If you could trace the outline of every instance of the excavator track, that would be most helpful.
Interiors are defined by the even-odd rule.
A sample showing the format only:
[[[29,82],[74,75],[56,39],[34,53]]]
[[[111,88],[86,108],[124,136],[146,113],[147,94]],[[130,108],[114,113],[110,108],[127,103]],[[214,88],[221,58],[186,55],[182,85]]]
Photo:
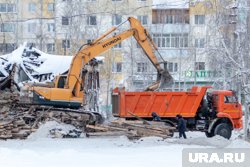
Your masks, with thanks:
[[[70,114],[71,113],[77,115],[84,115],[89,116],[89,119],[87,120],[83,120],[88,124],[92,124],[92,125],[96,124],[100,124],[103,123],[104,120],[101,114],[96,112],[93,112],[81,109],[76,109],[64,108],[60,108],[52,106],[47,106],[35,104],[25,103],[16,103],[16,104],[12,106],[12,110],[14,108],[18,109],[27,110],[33,110],[33,112],[54,112]]]

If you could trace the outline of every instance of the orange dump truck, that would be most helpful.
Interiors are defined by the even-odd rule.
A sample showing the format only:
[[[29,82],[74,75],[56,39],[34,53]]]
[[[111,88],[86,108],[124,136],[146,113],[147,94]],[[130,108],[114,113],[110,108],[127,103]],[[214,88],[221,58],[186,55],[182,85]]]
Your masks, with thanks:
[[[113,115],[116,116],[129,119],[133,119],[134,117],[131,113],[147,120],[152,120],[151,112],[156,112],[161,118],[161,119],[173,127],[176,121],[175,116],[180,113],[187,121],[187,128],[190,130],[204,131],[207,137],[211,137],[215,135],[220,135],[229,139],[232,133],[232,130],[242,128],[242,108],[240,103],[238,102],[234,92],[223,90],[213,91],[208,93],[207,89],[212,88],[208,86],[199,87],[195,86],[188,92],[127,92],[123,90],[115,89],[113,91],[112,97]]]

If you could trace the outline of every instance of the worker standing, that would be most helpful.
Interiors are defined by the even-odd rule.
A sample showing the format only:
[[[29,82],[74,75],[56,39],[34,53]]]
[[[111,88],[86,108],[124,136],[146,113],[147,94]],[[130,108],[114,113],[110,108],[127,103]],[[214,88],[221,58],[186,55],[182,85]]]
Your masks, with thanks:
[[[186,129],[186,122],[181,115],[178,114],[176,117],[178,121],[177,130],[178,128],[179,134],[179,138],[181,138],[183,136],[185,140],[187,138],[185,133]]]

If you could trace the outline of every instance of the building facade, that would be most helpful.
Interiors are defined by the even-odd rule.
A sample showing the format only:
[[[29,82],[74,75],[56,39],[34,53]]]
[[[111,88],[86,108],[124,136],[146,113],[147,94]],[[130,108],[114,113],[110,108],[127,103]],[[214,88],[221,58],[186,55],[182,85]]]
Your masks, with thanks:
[[[220,82],[227,76],[225,71],[223,72],[214,69],[215,62],[211,59],[216,50],[221,44],[218,37],[224,33],[217,33],[221,31],[228,32],[225,36],[231,44],[234,37],[231,35],[235,28],[232,24],[222,23],[218,24],[218,11],[222,11],[224,4],[220,4],[220,1],[216,0],[205,1],[185,0],[178,1],[174,0],[21,0],[0,0],[0,19],[1,23],[0,42],[0,53],[7,53],[13,50],[18,45],[24,42],[35,45],[38,48],[45,52],[63,55],[74,55],[82,45],[90,43],[113,26],[117,26],[124,22],[128,17],[132,16],[140,20],[145,28],[148,29],[155,43],[158,47],[159,53],[155,52],[163,68],[168,69],[172,75],[175,81],[173,88],[178,89],[187,89],[194,85],[211,85],[216,82]],[[156,80],[156,71],[141,49],[133,38],[130,38],[100,55],[105,58],[104,63],[100,68],[104,88],[102,91],[109,95],[111,89],[119,85],[125,86],[129,90],[140,90]],[[118,30],[113,33],[119,33],[130,28],[126,22]],[[227,18],[230,14],[228,10],[221,14]]]
[[[18,31],[18,21],[17,23],[18,17],[18,11],[17,6],[18,8],[17,2],[19,1],[15,0],[1,0],[0,3],[0,25],[1,23],[0,32],[0,53],[4,54],[13,51],[16,47]]]

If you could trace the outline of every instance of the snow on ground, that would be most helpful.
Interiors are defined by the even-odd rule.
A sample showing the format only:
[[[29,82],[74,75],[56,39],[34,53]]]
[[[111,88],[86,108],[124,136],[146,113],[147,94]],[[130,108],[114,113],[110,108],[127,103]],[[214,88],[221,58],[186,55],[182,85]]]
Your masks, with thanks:
[[[28,138],[30,140],[35,140],[43,138],[49,138],[50,136],[49,131],[52,129],[60,129],[66,133],[70,131],[71,130],[75,129],[76,128],[72,125],[59,123],[55,121],[50,121],[40,126],[40,127],[36,132],[31,134]]]
[[[124,136],[119,137],[85,138],[85,137],[74,139],[54,139],[48,138],[48,129],[59,126],[67,129],[72,127],[66,126],[51,122],[44,125],[27,140],[16,140],[0,141],[0,166],[17,167],[15,166],[22,167],[45,167],[72,167],[70,166],[79,167],[87,166],[96,167],[118,167],[116,166],[123,167],[153,167],[151,166],[164,167],[169,166],[180,167],[182,162],[181,160],[183,148],[211,148],[216,147],[239,148],[250,148],[250,144],[236,137],[229,141],[217,136],[213,138],[206,138],[204,134],[200,132],[187,132],[188,139],[186,140],[177,138],[177,134],[172,138],[164,140],[157,137],[149,137],[134,141],[130,141]]]

